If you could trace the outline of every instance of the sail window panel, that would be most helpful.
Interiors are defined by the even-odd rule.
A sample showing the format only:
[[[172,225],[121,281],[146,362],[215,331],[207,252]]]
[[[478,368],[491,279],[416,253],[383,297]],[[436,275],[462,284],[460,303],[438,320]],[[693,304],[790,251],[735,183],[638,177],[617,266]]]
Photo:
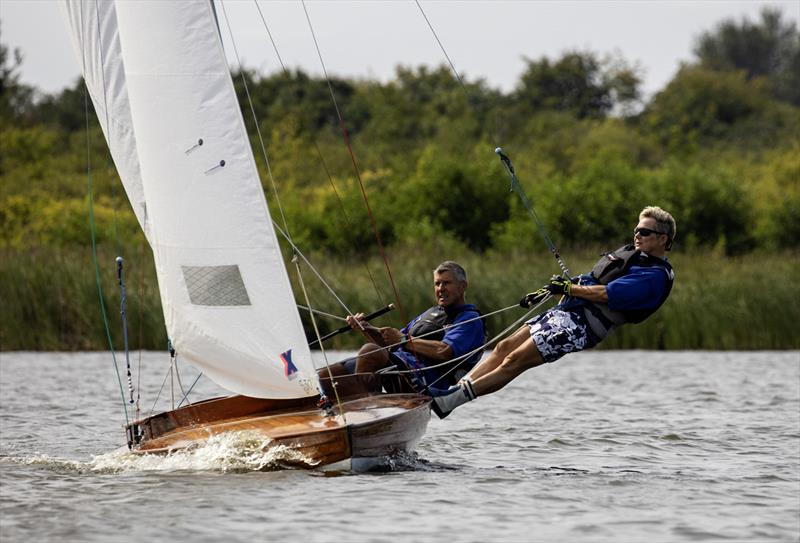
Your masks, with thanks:
[[[181,266],[185,282],[189,295],[192,304],[202,306],[247,306],[251,305],[249,297],[238,265],[225,265],[221,266]]]

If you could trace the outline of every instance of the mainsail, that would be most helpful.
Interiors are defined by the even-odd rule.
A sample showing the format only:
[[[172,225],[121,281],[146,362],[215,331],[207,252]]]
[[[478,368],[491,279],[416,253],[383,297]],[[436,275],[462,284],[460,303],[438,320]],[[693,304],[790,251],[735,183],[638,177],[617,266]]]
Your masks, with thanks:
[[[149,225],[146,219],[146,208],[132,123],[125,79],[124,65],[119,41],[116,12],[114,2],[78,1],[66,0],[62,5],[73,46],[78,55],[85,82],[118,172],[134,212],[147,238],[149,239]]]
[[[168,334],[179,354],[224,388],[240,394],[268,398],[290,398],[314,395],[315,373],[286,270],[267,207],[209,0],[191,1],[82,2],[66,0],[65,7],[76,46],[84,69],[88,87],[125,188],[152,247]]]

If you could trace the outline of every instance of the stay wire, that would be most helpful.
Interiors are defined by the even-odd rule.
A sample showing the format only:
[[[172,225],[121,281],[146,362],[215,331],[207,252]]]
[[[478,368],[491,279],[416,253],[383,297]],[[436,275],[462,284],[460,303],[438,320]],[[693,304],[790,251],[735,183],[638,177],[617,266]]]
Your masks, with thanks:
[[[234,36],[230,24],[229,18],[226,11],[224,2],[220,2],[227,27],[237,61],[242,77],[246,94],[253,119],[258,135],[261,146],[262,153],[268,170],[268,174],[277,204],[279,207],[283,224],[283,229],[278,225],[274,219],[272,221],[273,225],[289,244],[294,254],[299,255],[314,273],[325,287],[349,314],[349,309],[325,280],[318,271],[305,256],[294,243],[288,229],[288,225],[277,189],[277,185],[271,170],[270,163],[259,125],[238,52]]]
[[[93,199],[93,186],[91,152],[91,141],[88,103],[89,99],[88,84],[84,76],[84,106],[87,156],[87,184],[89,215],[93,259],[95,271],[95,278],[106,335],[112,357],[115,372],[117,376],[124,411],[126,425],[129,424],[129,418],[127,405],[112,338],[103,292],[97,248],[96,224],[94,216]],[[81,40],[82,62],[82,72],[86,75],[86,44]],[[80,5],[80,14],[81,22],[84,22],[83,1]]]
[[[511,180],[511,190],[515,191],[519,197],[536,224],[549,250],[555,257],[560,268],[567,278],[571,279],[569,270],[560,255],[555,245],[549,236],[533,205],[527,197],[517,178],[512,164],[510,160],[502,151],[495,141],[495,151],[500,157],[503,164],[510,176]],[[474,109],[475,100],[467,88],[434,28],[430,20],[418,0],[414,1],[426,22],[457,80],[466,96],[468,105]],[[484,125],[484,132],[492,138]]]
[[[549,250],[556,260],[565,276],[569,279],[572,279],[569,269],[561,257],[554,243],[549,236],[533,205],[529,200],[524,190],[517,179],[513,165],[508,157],[502,151],[499,147],[495,151],[499,156],[510,177],[511,183],[511,189],[517,193],[520,199],[537,226]]]
[[[191,393],[195,386],[203,375],[202,371],[197,376],[187,392],[186,392],[184,396],[181,400],[178,405],[178,408],[180,408],[185,400],[187,403],[187,405],[191,405],[191,402],[187,401],[188,397],[189,394]]]
[[[272,221],[273,225],[289,244],[294,254],[299,255],[317,277],[323,285],[346,312],[351,312],[316,268],[294,243],[292,239],[277,187],[271,167],[270,162],[260,127],[239,55],[234,34],[230,25],[230,20],[226,11],[224,2],[220,2],[228,31],[241,74],[246,95],[253,120],[258,136],[263,157],[267,167],[268,177],[282,218],[283,228],[278,225],[274,219]],[[282,68],[288,73],[286,69],[281,60]],[[268,35],[272,38],[267,26]],[[317,146],[318,154],[322,157]],[[323,159],[323,165],[327,168]],[[373,287],[376,284],[373,279]],[[280,57],[276,48],[276,53]]]
[[[331,384],[339,411],[345,425],[347,424],[346,414],[342,406],[341,400],[336,385],[335,387],[333,376],[330,367],[328,363],[327,354],[321,340],[321,335],[319,331],[313,311],[311,311],[310,316],[316,337],[321,350]],[[301,288],[307,305],[311,307],[309,298],[306,290],[298,260],[294,257],[293,262],[295,266]],[[325,395],[320,380],[317,378],[319,385],[319,392],[322,399]],[[318,376],[318,372],[312,357],[312,366]]]
[[[341,211],[350,231],[355,231],[354,225],[346,209],[320,148],[316,138],[312,136],[312,142],[316,151],[331,187],[335,195]],[[265,17],[257,0],[253,0],[273,48],[284,75],[290,77],[291,75],[283,60]],[[383,299],[383,294],[379,288],[372,272],[367,263],[363,262],[366,271],[374,290],[379,304]]]
[[[275,198],[282,217],[284,230],[290,236],[289,228],[272,171],[258,120],[248,86],[246,77],[241,63],[228,16],[223,3],[222,7],[231,41],[239,68],[253,119],[261,146],[261,151],[267,166],[267,171]],[[334,182],[316,138],[312,138],[313,145],[329,183],[335,195],[341,211],[349,228],[349,231],[353,231],[353,224],[347,212]],[[257,0],[253,0],[279,63],[284,74],[291,77],[291,74],[284,63],[260,6]],[[379,302],[383,297],[371,271],[365,263],[364,266]]]
[[[100,8],[99,5],[99,0],[95,0],[95,10],[97,25],[97,33],[99,46],[100,64],[100,70],[102,78],[103,94],[103,102],[106,132],[111,133],[110,123],[108,110],[107,87],[105,69],[105,61],[103,53],[101,27],[99,19]],[[116,184],[113,179],[110,184],[112,200],[114,203],[113,208],[113,231],[118,255],[123,255],[123,249],[119,232],[118,199],[116,188]],[[113,159],[109,161],[109,165],[113,166]],[[110,144],[108,146],[109,152],[111,151]],[[113,158],[109,155],[109,159]]]
[[[107,157],[109,166],[115,171],[111,146],[111,128],[108,101],[108,90],[106,78],[104,50],[102,46],[103,40],[100,21],[100,6],[99,1],[95,0],[95,11],[98,43],[99,43],[100,70],[102,82],[103,104],[106,132],[109,136],[109,142],[107,146],[109,153]],[[134,398],[134,390],[131,375],[131,367],[129,353],[127,321],[125,314],[126,310],[125,289],[120,276],[120,286],[122,293],[121,305],[123,333],[125,346],[126,366],[129,391],[131,396],[129,403],[133,404],[136,419],[140,412],[138,380],[141,376],[141,346],[139,352],[139,366],[136,393],[138,397]],[[113,229],[117,255],[121,256],[125,253],[119,231],[119,202],[116,185],[116,179],[110,179],[113,215]],[[139,323],[140,336],[142,323],[140,318]]]
[[[271,167],[263,137],[260,128],[247,82],[246,74],[242,66],[235,39],[230,24],[224,1],[220,2],[228,31],[234,51],[251,113],[260,144],[261,150],[266,164],[268,175],[278,209],[279,209],[284,229],[289,236],[290,232],[280,198],[278,194],[277,187],[272,172]]]
[[[461,76],[456,69],[454,64],[449,55],[444,47],[427,15],[420,4],[419,0],[414,0],[419,10],[426,22],[448,63],[459,84],[467,97],[468,105],[472,96],[468,90]]]
[[[374,234],[393,290],[395,302],[404,322],[408,320],[403,307],[385,250],[365,188],[351,143],[348,131],[334,92],[310,17],[305,0],[301,0],[310,31],[327,84],[339,122],[345,144],[347,148],[370,220],[372,229]]]
[[[287,233],[283,231],[277,223],[273,220],[273,225],[277,230],[291,246],[296,256],[298,256],[308,265],[310,270],[314,273],[319,280],[347,313],[352,314],[345,303],[340,298],[331,286],[327,282],[302,252],[294,243]]]
[[[386,351],[409,344],[415,339],[423,339],[427,337],[450,329],[459,327],[476,321],[483,320],[500,313],[519,307],[518,303],[504,308],[501,308],[489,313],[479,315],[479,316],[456,323],[445,325],[440,328],[410,338],[396,343],[373,349],[363,354],[370,354],[382,351]],[[404,373],[424,371],[424,369],[413,369]],[[477,349],[482,349],[491,342],[486,342]],[[449,360],[439,365],[451,364],[453,360]],[[349,357],[341,361],[351,360],[354,357]],[[432,367],[439,367],[438,366],[426,366],[425,370]],[[538,308],[540,304],[535,307]]]

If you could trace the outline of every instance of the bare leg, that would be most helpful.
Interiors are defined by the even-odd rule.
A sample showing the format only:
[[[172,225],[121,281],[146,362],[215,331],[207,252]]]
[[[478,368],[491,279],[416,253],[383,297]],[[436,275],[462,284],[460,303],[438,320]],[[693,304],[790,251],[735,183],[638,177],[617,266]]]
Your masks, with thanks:
[[[388,352],[377,345],[369,343],[362,346],[358,353],[355,371],[358,373],[373,373],[387,366],[389,362]]]
[[[377,345],[369,343],[361,347],[357,356],[354,371],[355,375],[348,370],[344,363],[337,363],[318,370],[321,384],[324,392],[329,396],[337,395],[342,398],[355,395],[362,395],[380,391],[381,386],[379,377],[371,374],[388,365],[388,355],[385,350],[381,350]]]
[[[512,335],[498,344],[490,355],[473,371],[468,380],[464,380],[456,386],[449,389],[442,395],[435,395],[432,405],[433,409],[440,418],[444,418],[457,407],[479,396],[493,393],[502,388],[526,370],[542,364],[543,360],[537,348],[530,335],[530,328],[526,325]]]
[[[319,378],[325,378],[331,375],[335,377],[343,375],[350,373],[345,366],[343,362],[339,362],[322,368],[317,371]]]
[[[500,364],[492,371],[472,381],[472,387],[477,396],[489,394],[501,389],[526,370],[539,366],[544,362],[532,338],[528,335],[521,345],[505,356]],[[516,338],[516,334],[509,339]]]
[[[530,328],[527,324],[519,328],[515,333],[498,343],[490,354],[477,365],[467,376],[473,382],[496,369],[511,352],[523,344],[526,339],[530,339]]]

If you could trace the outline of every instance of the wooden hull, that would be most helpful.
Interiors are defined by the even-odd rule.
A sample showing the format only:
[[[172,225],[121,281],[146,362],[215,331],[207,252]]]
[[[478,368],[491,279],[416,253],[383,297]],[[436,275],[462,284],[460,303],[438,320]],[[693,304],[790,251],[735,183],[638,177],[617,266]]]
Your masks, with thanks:
[[[232,432],[244,432],[264,439],[266,448],[285,447],[297,453],[291,456],[300,459],[287,462],[302,467],[320,467],[334,464],[360,466],[370,465],[368,460],[381,459],[399,451],[412,451],[424,434],[430,417],[430,398],[417,394],[379,394],[350,399],[341,403],[344,418],[335,405],[330,416],[315,406],[313,399],[276,401],[236,396],[211,400],[148,418],[133,424],[143,433],[140,441],[132,450],[138,453],[164,453],[199,446],[212,437]]]

